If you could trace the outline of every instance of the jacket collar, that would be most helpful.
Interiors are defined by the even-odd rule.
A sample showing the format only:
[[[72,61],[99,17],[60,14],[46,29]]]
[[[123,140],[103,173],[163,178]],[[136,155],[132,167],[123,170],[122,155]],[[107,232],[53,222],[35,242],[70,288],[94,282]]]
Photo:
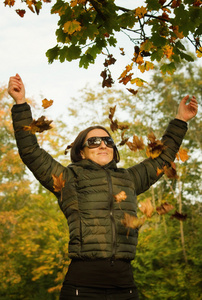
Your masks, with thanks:
[[[80,166],[86,169],[98,170],[101,169],[117,169],[117,166],[115,160],[113,160],[107,164],[103,166],[100,165],[89,159],[84,159],[80,161],[75,163],[73,163],[69,166]]]

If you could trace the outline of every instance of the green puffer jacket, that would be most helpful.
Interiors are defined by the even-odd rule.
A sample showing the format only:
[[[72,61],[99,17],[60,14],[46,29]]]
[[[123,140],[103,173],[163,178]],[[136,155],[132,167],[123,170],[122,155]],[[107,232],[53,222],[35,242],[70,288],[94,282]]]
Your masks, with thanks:
[[[128,229],[124,227],[121,221],[124,217],[125,212],[135,217],[137,209],[137,200],[136,195],[144,192],[160,178],[157,175],[157,169],[174,160],[188,126],[185,122],[175,119],[171,121],[162,139],[167,147],[157,159],[146,159],[141,163],[127,169],[117,168],[115,161],[112,161],[103,167],[90,160],[83,160],[65,167],[52,158],[47,152],[40,148],[37,142],[36,136],[27,131],[22,130],[22,126],[29,125],[32,121],[32,117],[29,104],[25,103],[18,105],[14,105],[12,109],[13,124],[19,153],[23,161],[32,172],[42,185],[56,195],[61,209],[67,219],[70,233],[69,252],[69,258],[75,258],[90,259],[105,258],[126,259],[130,260],[134,259],[137,242],[138,231],[135,229]],[[62,172],[65,183],[62,194],[62,200],[59,193],[54,192],[52,174],[59,176]],[[127,199],[118,204],[113,197],[122,191],[126,192]]]

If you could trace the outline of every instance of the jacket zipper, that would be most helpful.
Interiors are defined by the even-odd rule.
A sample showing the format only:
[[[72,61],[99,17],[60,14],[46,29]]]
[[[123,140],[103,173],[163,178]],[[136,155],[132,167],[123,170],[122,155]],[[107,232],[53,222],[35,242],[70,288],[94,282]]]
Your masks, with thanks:
[[[112,254],[111,261],[113,262],[116,250],[116,229],[114,215],[114,208],[113,206],[114,202],[113,193],[112,182],[111,177],[108,170],[106,170],[107,177],[108,181],[109,191],[109,197],[110,211],[110,215],[112,230]]]

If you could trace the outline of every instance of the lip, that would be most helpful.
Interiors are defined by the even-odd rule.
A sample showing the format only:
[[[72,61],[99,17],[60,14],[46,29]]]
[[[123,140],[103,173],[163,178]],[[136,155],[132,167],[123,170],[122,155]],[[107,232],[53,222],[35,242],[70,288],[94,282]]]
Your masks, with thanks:
[[[108,153],[104,152],[99,152],[98,155],[108,155]]]

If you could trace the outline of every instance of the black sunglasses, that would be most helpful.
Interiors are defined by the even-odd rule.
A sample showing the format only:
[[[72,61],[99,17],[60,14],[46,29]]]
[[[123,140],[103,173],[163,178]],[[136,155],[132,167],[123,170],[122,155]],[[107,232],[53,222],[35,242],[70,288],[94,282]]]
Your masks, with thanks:
[[[102,141],[104,141],[105,145],[110,148],[113,148],[115,145],[113,139],[109,136],[105,136],[107,137],[91,137],[84,143],[83,148],[86,146],[89,148],[96,148],[100,146]]]

